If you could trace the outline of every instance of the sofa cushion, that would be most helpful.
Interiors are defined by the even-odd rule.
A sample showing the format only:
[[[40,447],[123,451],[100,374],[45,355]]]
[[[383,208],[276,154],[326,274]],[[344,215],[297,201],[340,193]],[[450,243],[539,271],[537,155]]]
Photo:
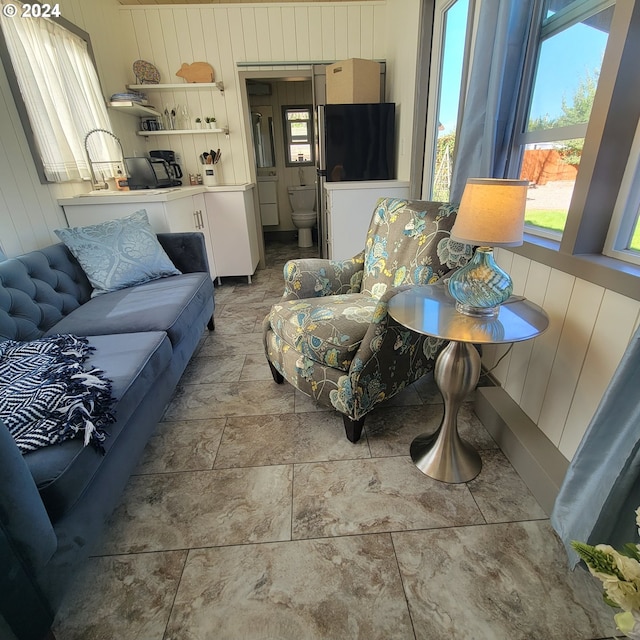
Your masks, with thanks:
[[[145,331],[166,331],[172,344],[177,345],[184,336],[192,331],[193,323],[200,314],[203,306],[210,302],[213,295],[213,285],[208,273],[192,273],[154,281],[123,290],[102,295],[92,299],[56,324],[48,333],[69,333],[86,336]]]
[[[171,361],[172,349],[165,332],[151,332],[90,337],[90,344],[96,348],[87,361],[87,366],[95,366],[103,370],[105,375],[112,381],[112,392],[116,402],[114,409],[116,421],[108,430],[109,434],[103,445],[108,456],[123,427],[146,394],[153,393],[154,382],[165,370]],[[24,458],[32,474],[48,513],[54,522],[72,507],[90,482],[103,458],[102,454],[90,446],[84,447],[80,438],[27,453]],[[135,424],[128,424],[126,428],[135,429]]]
[[[275,334],[301,354],[319,363],[348,372],[353,357],[356,352],[370,325],[377,305],[377,300],[361,294],[343,294],[338,295],[281,302],[273,305],[270,314],[270,324]]]
[[[59,238],[67,245],[82,267],[94,289],[92,297],[163,277],[180,274],[163,249],[149,223],[146,211],[141,209],[130,216],[93,225],[54,230]]]

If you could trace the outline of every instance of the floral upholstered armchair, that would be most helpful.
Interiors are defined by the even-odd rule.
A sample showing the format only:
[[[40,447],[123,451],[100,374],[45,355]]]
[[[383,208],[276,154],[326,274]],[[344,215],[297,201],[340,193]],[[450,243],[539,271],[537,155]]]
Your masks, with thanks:
[[[273,306],[263,325],[265,352],[275,381],[281,383],[284,379],[319,403],[333,407],[342,414],[348,440],[356,443],[361,435],[365,415],[382,401],[391,397],[432,369],[443,341],[412,332],[394,321],[387,313],[388,301],[397,293],[414,285],[434,283],[453,269],[463,266],[472,255],[472,247],[451,241],[449,235],[455,219],[456,207],[445,203],[382,198],[377,203],[366,239],[365,251],[348,260],[301,259],[288,261],[284,268],[285,290],[282,300]]]

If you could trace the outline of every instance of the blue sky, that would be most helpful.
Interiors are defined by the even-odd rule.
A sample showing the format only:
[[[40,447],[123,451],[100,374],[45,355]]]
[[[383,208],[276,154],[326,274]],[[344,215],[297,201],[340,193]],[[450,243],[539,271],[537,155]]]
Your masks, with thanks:
[[[569,101],[582,78],[600,68],[608,34],[580,23],[576,24],[544,42],[537,77],[543,77],[545,81],[537,83],[534,94],[531,118],[547,114],[553,117],[561,115],[561,101],[563,96]],[[455,129],[460,87],[460,77],[463,60],[466,17],[468,0],[458,0],[447,13],[447,37],[445,41],[439,119],[444,127],[443,133],[449,133]]]

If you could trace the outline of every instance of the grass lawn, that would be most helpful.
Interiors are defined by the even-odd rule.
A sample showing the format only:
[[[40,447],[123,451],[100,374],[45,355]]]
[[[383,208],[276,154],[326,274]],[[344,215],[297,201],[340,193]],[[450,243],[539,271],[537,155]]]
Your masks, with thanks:
[[[528,210],[525,215],[525,223],[540,227],[544,229],[563,232],[566,222],[567,212],[562,210]],[[640,222],[637,223],[632,237],[630,250],[640,251]]]

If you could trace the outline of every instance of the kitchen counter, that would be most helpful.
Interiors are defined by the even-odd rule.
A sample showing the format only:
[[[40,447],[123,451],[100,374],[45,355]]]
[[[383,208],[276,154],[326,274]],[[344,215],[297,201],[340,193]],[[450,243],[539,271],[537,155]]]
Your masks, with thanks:
[[[222,185],[209,187],[204,185],[192,186],[185,186],[157,189],[144,189],[128,191],[106,190],[93,191],[57,200],[58,204],[64,207],[69,206],[83,206],[90,202],[94,204],[126,204],[146,202],[167,202],[208,192],[223,192],[246,191],[254,187],[254,183],[245,183],[237,185]]]

